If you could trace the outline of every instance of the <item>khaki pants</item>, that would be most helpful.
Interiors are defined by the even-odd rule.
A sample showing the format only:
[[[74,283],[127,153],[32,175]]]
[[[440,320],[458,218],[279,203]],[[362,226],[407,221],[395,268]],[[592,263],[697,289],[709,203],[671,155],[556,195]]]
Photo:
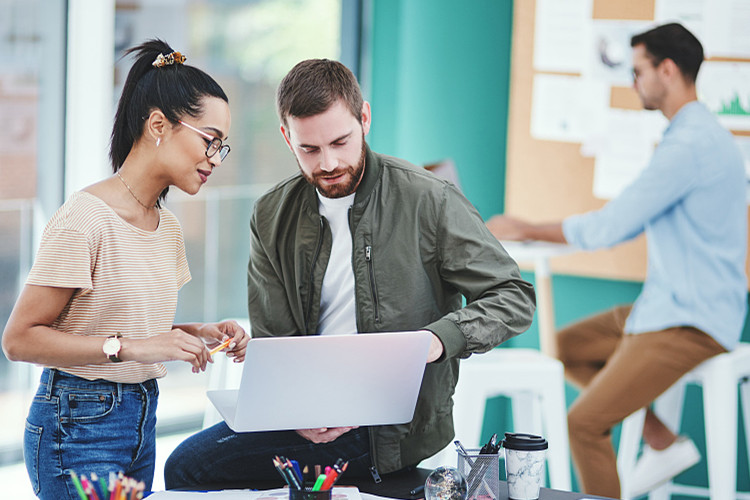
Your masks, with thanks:
[[[620,498],[620,485],[616,467],[616,457],[610,437],[610,430],[630,414],[648,405],[683,375],[708,358],[726,350],[713,339],[701,331],[691,327],[682,327],[638,334],[624,334],[623,329],[631,306],[621,306],[570,326],[557,333],[558,354],[564,365],[566,377],[583,390],[569,410],[568,421],[571,451],[582,491],[586,493],[616,498]]]

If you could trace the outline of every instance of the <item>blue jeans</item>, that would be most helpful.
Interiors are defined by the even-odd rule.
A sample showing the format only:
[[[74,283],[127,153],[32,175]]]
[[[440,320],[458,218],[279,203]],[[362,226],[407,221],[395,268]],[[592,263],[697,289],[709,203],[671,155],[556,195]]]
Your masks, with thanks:
[[[368,428],[360,428],[349,431],[330,443],[314,444],[292,431],[236,433],[222,422],[189,437],[175,449],[165,464],[165,483],[167,489],[199,487],[206,484],[215,486],[245,484],[255,482],[283,481],[272,462],[273,457],[278,455],[297,460],[301,467],[307,465],[312,469],[315,464],[325,466],[334,464],[338,458],[350,461],[345,476],[363,477],[368,475],[371,464]]]
[[[91,381],[53,369],[45,368],[27,418],[24,439],[24,460],[34,491],[39,498],[54,500],[79,498],[71,478],[71,472],[89,477],[91,472],[108,479],[109,473],[122,471],[125,475],[146,482],[146,492],[151,488],[155,464],[155,430],[158,387],[155,379],[139,384],[123,384],[100,380]]]

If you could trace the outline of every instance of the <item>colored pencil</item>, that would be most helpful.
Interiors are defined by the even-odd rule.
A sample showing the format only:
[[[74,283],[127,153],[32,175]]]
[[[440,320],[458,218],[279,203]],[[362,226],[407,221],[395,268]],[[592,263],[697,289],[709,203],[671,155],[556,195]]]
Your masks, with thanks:
[[[70,470],[71,479],[78,494],[81,500],[88,500],[88,497],[84,491],[81,483],[76,473]]]
[[[80,478],[82,486],[89,500],[100,500],[99,496],[94,488],[92,483],[87,479],[85,475],[81,475]]]
[[[109,481],[108,488],[109,496],[109,500],[117,500],[115,496],[115,492],[116,476],[114,472],[110,472],[109,475]]]
[[[230,344],[233,339],[233,338],[230,337],[214,348],[209,351],[210,355],[214,356],[213,355],[224,349]]]
[[[291,487],[287,474],[286,474],[281,466],[281,465],[280,461],[278,457],[275,457],[272,461],[275,467],[286,483],[287,485]]]
[[[340,478],[346,470],[348,466],[348,461],[347,461],[340,467],[340,471],[337,476],[334,480],[331,486],[335,485],[335,484]]]

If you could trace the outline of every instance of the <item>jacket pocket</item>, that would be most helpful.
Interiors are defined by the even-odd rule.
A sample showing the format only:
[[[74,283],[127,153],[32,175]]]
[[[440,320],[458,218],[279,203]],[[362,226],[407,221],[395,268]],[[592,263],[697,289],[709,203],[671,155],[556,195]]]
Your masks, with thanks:
[[[441,363],[433,363],[426,365],[419,397],[413,420],[409,425],[409,433],[429,433],[440,427],[445,419],[452,419],[453,402],[452,397],[456,386],[455,365],[458,363],[454,360],[447,360]]]

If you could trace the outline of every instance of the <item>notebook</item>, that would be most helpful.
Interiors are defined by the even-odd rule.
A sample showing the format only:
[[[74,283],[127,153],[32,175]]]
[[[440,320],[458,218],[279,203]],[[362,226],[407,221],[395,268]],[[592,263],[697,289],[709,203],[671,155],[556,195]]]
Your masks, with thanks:
[[[345,335],[254,338],[249,341],[239,389],[207,391],[207,395],[229,427],[236,432],[291,430],[310,428],[395,424],[411,422],[422,380],[431,338],[431,333],[413,331]]]

